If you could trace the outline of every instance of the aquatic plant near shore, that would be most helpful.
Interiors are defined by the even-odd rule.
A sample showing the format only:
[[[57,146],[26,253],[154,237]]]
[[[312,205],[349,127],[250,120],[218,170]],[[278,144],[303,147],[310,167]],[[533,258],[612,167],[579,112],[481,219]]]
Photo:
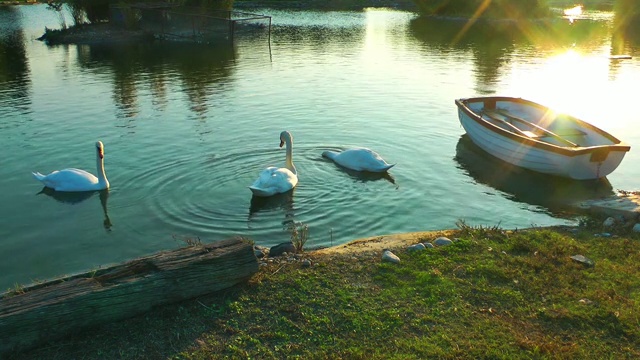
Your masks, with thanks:
[[[297,253],[302,252],[305,245],[308,239],[309,234],[308,225],[300,222],[292,222],[288,225],[288,229],[290,233],[291,241]]]

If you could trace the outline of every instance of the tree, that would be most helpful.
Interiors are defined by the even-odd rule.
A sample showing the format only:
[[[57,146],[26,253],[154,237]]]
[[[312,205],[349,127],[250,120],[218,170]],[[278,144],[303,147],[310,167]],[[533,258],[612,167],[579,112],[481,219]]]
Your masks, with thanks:
[[[493,18],[510,18],[514,19],[543,17],[549,15],[549,8],[545,0],[446,0],[414,0],[421,12],[427,15],[448,15],[465,16],[470,17],[475,16]]]

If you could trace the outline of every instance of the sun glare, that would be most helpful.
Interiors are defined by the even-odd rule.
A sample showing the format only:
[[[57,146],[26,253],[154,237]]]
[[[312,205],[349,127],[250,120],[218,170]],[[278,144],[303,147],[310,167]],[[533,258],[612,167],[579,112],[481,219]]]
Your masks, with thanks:
[[[581,5],[577,5],[572,8],[566,9],[564,10],[564,14],[568,19],[572,24],[576,18],[582,14],[583,10],[583,6]]]
[[[582,5],[578,5],[574,7],[567,9],[564,10],[564,15],[572,17],[575,17],[581,15],[582,13],[583,8]]]
[[[560,112],[565,112],[579,114],[585,107],[585,100],[587,103],[586,107],[593,111],[599,102],[595,102],[588,100],[593,98],[594,88],[602,89],[608,86],[608,60],[598,55],[587,55],[573,49],[569,49],[548,57],[544,64],[540,64],[532,68],[521,68],[514,72],[513,76],[519,80],[513,82],[514,86],[513,93],[524,94],[528,97],[536,99]],[[601,96],[600,100],[604,102],[609,100]]]
[[[560,53],[555,56],[549,58],[542,71],[548,75],[546,79],[553,79],[557,82],[555,86],[550,86],[550,84],[539,84],[543,87],[546,87],[548,92],[550,87],[555,87],[554,91],[558,91],[560,96],[563,100],[564,104],[556,104],[557,110],[566,110],[565,106],[571,104],[578,102],[584,98],[584,89],[590,89],[594,82],[594,68],[596,67],[593,60],[574,50],[567,50],[566,52]]]

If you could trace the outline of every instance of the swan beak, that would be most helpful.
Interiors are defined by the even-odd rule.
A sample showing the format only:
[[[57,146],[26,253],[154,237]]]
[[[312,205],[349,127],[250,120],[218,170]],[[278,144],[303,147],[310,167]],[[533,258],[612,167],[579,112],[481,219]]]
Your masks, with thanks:
[[[282,141],[281,139],[279,147],[283,147],[284,143],[283,139]]]
[[[101,160],[102,159],[104,158],[104,153],[102,149],[100,148],[98,148],[98,154]]]

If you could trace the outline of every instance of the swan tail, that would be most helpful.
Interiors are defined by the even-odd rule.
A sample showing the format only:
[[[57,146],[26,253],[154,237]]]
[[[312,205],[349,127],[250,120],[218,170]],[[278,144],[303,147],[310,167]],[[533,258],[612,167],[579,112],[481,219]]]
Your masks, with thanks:
[[[387,171],[396,165],[397,164],[386,164],[386,165],[382,167],[377,171],[380,172],[385,172]]]
[[[272,193],[258,187],[251,185],[253,186],[249,186],[249,188],[253,194],[253,195],[263,197],[274,195]]]
[[[339,153],[334,151],[324,151],[321,155],[329,159],[334,160],[335,158]]]
[[[44,182],[45,177],[46,176],[38,172],[32,172],[33,175],[35,179],[42,182],[43,180]]]

